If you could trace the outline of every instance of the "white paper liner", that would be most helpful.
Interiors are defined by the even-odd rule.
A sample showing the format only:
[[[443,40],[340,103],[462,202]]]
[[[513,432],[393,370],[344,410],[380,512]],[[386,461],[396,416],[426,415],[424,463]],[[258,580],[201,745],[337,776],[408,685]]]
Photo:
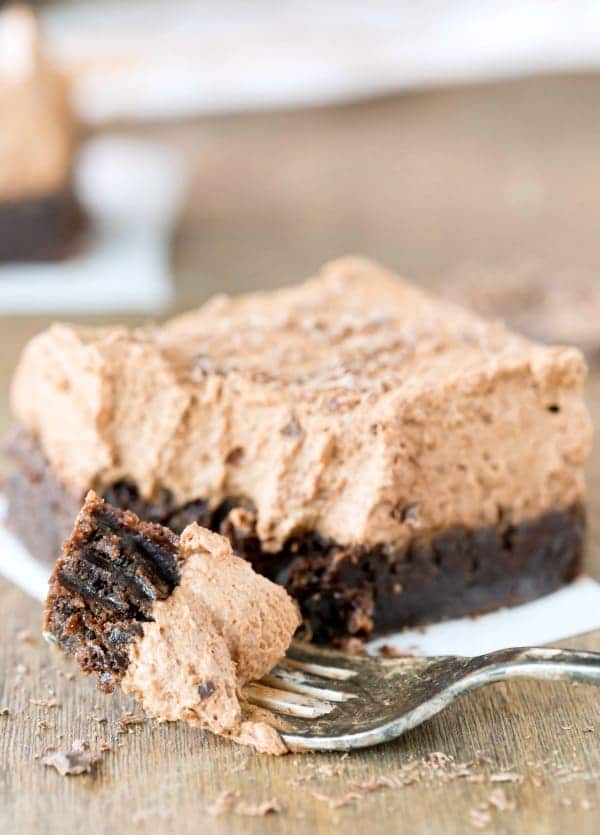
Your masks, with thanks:
[[[180,156],[167,147],[156,143],[118,136],[105,135],[91,140],[84,145],[76,168],[75,189],[88,217],[88,226],[78,254],[64,261],[31,263],[8,263],[0,265],[0,314],[23,314],[48,313],[71,314],[129,312],[162,314],[173,299],[170,269],[170,239],[183,199],[185,172]]]
[[[551,643],[600,628],[600,584],[585,575],[565,588],[530,603],[500,610],[473,618],[464,618],[431,625],[421,629],[395,633],[370,642],[367,648],[375,654],[381,645],[388,645],[399,651],[425,656],[448,655],[473,656],[513,646],[533,646]],[[7,503],[0,494],[0,574],[13,582],[38,601],[43,601],[46,595],[49,567],[32,558],[22,544],[2,525]]]

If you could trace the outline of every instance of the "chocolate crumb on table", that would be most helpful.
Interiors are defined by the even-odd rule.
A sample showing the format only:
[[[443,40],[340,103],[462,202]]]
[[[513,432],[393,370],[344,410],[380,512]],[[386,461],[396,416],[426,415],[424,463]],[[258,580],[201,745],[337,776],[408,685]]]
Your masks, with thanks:
[[[213,817],[219,817],[230,811],[235,797],[235,792],[232,790],[224,790],[218,795],[212,803],[207,806],[207,813]]]
[[[274,814],[278,814],[284,811],[284,806],[277,798],[273,798],[259,803],[244,802],[240,802],[234,806],[235,814],[244,816],[259,817]]]
[[[145,718],[141,716],[137,716],[132,714],[127,714],[121,717],[120,717],[118,722],[119,728],[119,733],[124,734],[129,732],[129,728],[141,725],[145,723]]]
[[[93,768],[99,762],[100,757],[89,752],[89,746],[84,741],[75,741],[69,749],[61,751],[51,751],[42,756],[41,761],[44,765],[55,768],[61,776],[79,775],[92,772]]]
[[[509,800],[504,789],[500,787],[498,787],[491,792],[487,801],[499,811],[514,811],[516,807],[516,804],[514,800]]]

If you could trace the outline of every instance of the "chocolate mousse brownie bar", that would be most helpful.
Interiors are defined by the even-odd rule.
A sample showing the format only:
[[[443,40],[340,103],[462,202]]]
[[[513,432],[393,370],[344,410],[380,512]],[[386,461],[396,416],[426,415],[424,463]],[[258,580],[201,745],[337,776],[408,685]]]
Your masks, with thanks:
[[[109,693],[118,686],[139,700],[148,715],[166,721],[181,719],[277,755],[286,750],[277,732],[245,702],[242,687],[269,672],[285,653],[300,621],[296,605],[282,588],[255,573],[247,562],[233,555],[230,541],[194,524],[186,528],[181,537],[157,524],[141,522],[134,513],[113,508],[90,491],[53,571],[46,603],[44,628],[46,636],[75,658],[84,672],[97,675],[99,688]]]
[[[194,520],[228,536],[234,548],[260,572],[284,585],[299,602],[310,633],[320,642],[347,635],[361,636],[533,599],[571,580],[580,569],[584,531],[584,465],[590,445],[590,423],[581,395],[585,366],[578,350],[540,346],[460,308],[427,295],[369,261],[351,257],[327,265],[319,276],[297,287],[233,298],[218,296],[199,309],[158,326],[136,330],[55,325],[32,340],[23,353],[12,387],[12,407],[19,428],[12,445],[17,468],[9,486],[9,523],[29,541],[32,517],[36,516],[46,528],[38,556],[55,557],[42,546],[68,534],[66,520],[90,486],[120,506],[177,530]]]
[[[69,87],[66,80],[52,66],[43,51],[39,27],[33,11],[24,4],[7,5],[0,13],[0,110],[2,122],[0,133],[0,260],[41,260],[58,258],[67,254],[80,227],[82,215],[72,190],[72,165],[77,143],[75,120],[69,104]]]

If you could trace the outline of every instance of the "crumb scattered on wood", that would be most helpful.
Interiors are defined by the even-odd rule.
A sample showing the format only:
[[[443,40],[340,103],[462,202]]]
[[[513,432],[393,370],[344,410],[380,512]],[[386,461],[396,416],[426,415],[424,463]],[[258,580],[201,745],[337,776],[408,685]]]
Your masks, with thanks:
[[[207,806],[207,813],[213,817],[218,817],[230,811],[234,800],[235,794],[232,790],[223,790],[212,803]]]
[[[490,825],[492,818],[490,811],[483,805],[469,811],[469,822],[472,828],[481,831],[485,830]]]
[[[97,755],[90,753],[87,744],[82,741],[75,741],[70,749],[63,751],[52,751],[42,756],[41,761],[46,766],[55,768],[61,776],[80,775],[86,773],[90,773],[99,759]]]
[[[490,775],[489,780],[493,783],[523,783],[523,776],[517,773],[505,771],[506,772],[499,772]]]
[[[436,768],[443,769],[447,768],[452,761],[452,757],[442,752],[436,751],[438,752],[431,752],[428,756],[426,761],[431,767]]]
[[[342,795],[332,796],[320,792],[314,791],[310,793],[315,799],[328,805],[332,809],[337,809],[347,805],[362,796],[358,792],[348,792]]]
[[[29,703],[33,705],[49,709],[55,708],[59,708],[61,706],[58,700],[54,697],[49,699],[36,699],[30,698]]]
[[[1,708],[0,709],[0,716],[6,717],[10,715],[10,711],[8,707],[3,707]]]
[[[35,639],[33,634],[29,629],[24,629],[18,631],[16,635],[17,640],[24,643],[35,643]]]
[[[353,783],[354,788],[363,793],[371,793],[381,788],[401,788],[417,780],[416,775],[405,775],[399,772],[399,774],[375,776],[366,781],[358,782]]]
[[[38,731],[47,731],[54,730],[56,726],[52,723],[48,722],[45,720],[40,720],[37,724]]]
[[[490,794],[489,799],[489,803],[496,809],[501,812],[510,811],[514,811],[516,807],[515,801],[508,798],[504,789],[500,787],[496,787]]]
[[[314,776],[321,778],[329,778],[339,776],[343,773],[345,766],[341,757],[338,763],[326,763],[319,766],[315,769]]]
[[[75,680],[76,676],[76,674],[72,671],[65,672],[59,669],[58,674],[58,675],[63,678],[70,682]]]
[[[130,727],[139,725],[144,724],[145,720],[144,717],[138,715],[132,714],[126,714],[119,718],[119,728],[118,733],[123,734],[128,732]]]
[[[542,777],[538,775],[534,775],[530,778],[532,783],[536,788],[540,788],[544,785],[544,781]]]
[[[247,816],[265,816],[271,814],[280,814],[283,810],[283,805],[275,798],[255,804],[244,802],[237,803],[234,810],[236,814]]]
[[[111,743],[105,739],[101,738],[98,741],[98,747],[101,752],[108,752],[113,750]]]

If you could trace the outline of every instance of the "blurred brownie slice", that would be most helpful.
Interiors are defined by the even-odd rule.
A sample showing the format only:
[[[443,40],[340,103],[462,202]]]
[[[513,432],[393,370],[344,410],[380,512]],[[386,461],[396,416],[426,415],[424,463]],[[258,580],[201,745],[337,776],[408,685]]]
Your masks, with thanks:
[[[74,239],[82,224],[82,215],[72,189],[72,168],[77,145],[77,128],[69,100],[70,92],[68,82],[53,67],[43,52],[41,35],[34,12],[24,4],[11,4],[0,10],[0,110],[2,123],[0,131],[0,261],[15,260],[46,260],[63,257],[71,251]]]

